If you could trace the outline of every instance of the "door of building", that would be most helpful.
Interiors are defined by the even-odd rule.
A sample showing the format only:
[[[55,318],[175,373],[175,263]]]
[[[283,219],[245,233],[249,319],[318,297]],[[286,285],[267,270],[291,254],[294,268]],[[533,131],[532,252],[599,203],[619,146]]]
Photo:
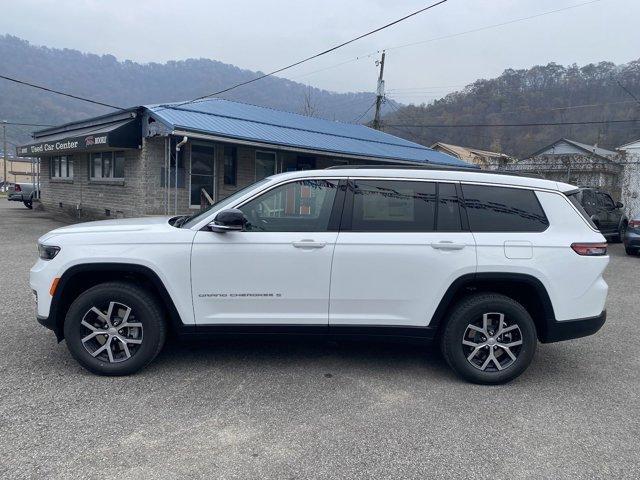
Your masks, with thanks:
[[[201,192],[203,188],[211,198],[215,200],[215,150],[213,146],[201,144],[193,144],[191,148],[190,196],[190,207],[201,207]]]

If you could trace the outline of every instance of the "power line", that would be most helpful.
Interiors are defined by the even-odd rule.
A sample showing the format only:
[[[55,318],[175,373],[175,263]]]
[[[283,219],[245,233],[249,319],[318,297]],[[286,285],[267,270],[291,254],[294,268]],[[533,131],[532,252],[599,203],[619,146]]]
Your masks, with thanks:
[[[433,8],[446,2],[448,0],[441,0],[396,20],[370,31],[360,35],[352,39],[327,49],[323,51],[298,61],[286,66],[243,82],[236,84],[213,93],[198,97],[192,100],[172,105],[175,107],[222,94],[239,87],[247,85],[289,69],[324,55],[385,29],[390,27],[410,18]]]
[[[640,104],[640,100],[619,81],[617,81],[617,84],[631,97],[639,104]]]
[[[526,127],[549,126],[574,125],[606,124],[627,123],[638,122],[640,119],[631,119],[627,120],[613,120],[591,121],[561,122],[524,123],[502,124],[449,124],[451,125],[443,124],[386,124],[386,126],[404,127],[411,128],[463,128],[486,127]]]
[[[386,50],[394,50],[419,45],[436,41],[446,39],[499,27],[540,17],[584,6],[602,1],[603,0],[593,0],[557,9],[543,12],[525,17],[516,18],[499,23],[489,25],[469,30],[415,42],[393,46],[385,47]],[[300,75],[300,76],[291,78],[297,78],[307,76],[341,66],[353,62],[368,58],[378,54],[384,49],[382,48],[375,51],[357,56],[334,65]]]
[[[376,104],[376,101],[374,101],[364,112],[352,120],[352,123],[356,123],[360,121]]]
[[[63,92],[39,85],[38,85],[24,81],[3,75],[0,75],[0,78],[19,84],[23,85],[64,96],[78,100],[107,107],[118,110],[124,111],[124,108],[108,104],[94,100]]]

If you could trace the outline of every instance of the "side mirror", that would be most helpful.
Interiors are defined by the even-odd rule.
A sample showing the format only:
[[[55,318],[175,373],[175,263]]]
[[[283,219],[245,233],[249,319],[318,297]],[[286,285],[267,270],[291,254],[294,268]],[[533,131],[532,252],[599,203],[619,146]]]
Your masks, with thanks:
[[[618,201],[615,205],[616,205],[616,208],[623,208],[624,204],[623,206],[623,203]]]
[[[238,209],[228,209],[219,212],[214,219],[208,226],[212,232],[222,233],[230,231],[242,231],[247,223],[247,220],[242,211]]]

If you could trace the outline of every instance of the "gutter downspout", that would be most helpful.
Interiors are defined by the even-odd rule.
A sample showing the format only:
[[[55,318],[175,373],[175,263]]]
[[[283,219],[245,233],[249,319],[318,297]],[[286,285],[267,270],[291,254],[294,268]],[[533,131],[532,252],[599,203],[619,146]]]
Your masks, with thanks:
[[[178,211],[178,161],[180,150],[183,145],[187,143],[189,137],[184,136],[182,140],[178,143],[176,145],[175,168],[175,185],[174,208],[174,215],[177,215]]]

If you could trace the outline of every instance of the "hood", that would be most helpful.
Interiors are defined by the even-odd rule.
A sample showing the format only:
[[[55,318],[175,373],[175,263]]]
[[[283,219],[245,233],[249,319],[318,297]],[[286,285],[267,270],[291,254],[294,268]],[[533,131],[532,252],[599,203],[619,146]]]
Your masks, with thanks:
[[[86,233],[114,233],[133,232],[149,230],[163,226],[172,228],[167,221],[174,217],[166,216],[157,216],[152,217],[130,218],[96,221],[86,222],[62,227],[51,231],[44,235],[40,240],[42,243],[52,236],[59,235]]]

